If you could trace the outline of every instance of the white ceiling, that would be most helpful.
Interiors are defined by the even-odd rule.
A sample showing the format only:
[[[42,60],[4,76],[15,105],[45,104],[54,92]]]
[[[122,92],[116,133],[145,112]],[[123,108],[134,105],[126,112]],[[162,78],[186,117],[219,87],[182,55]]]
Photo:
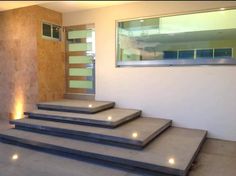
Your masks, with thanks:
[[[56,1],[52,2],[46,3],[39,5],[41,6],[50,9],[60,12],[64,13],[68,12],[79,11],[91,9],[104,7],[118,5],[129,3],[135,1]]]
[[[29,6],[34,5],[39,5],[43,7],[57,11],[63,13],[69,12],[86,10],[91,9],[105,7],[110,6],[119,5],[127,3],[133,2],[135,1],[1,1],[0,4],[0,11],[3,11],[17,8]]]
[[[1,1],[0,4],[0,11],[3,11],[17,8],[29,6],[33,5],[37,5],[42,3],[46,3],[46,1]]]

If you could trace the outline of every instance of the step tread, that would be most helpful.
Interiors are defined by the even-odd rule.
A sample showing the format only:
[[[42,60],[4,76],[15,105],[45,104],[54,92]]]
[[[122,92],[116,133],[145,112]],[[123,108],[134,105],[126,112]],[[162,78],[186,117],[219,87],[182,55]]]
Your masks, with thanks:
[[[43,109],[58,110],[67,111],[82,112],[89,113],[93,113],[106,109],[113,107],[115,103],[114,102],[106,101],[85,100],[83,100],[65,99],[62,99],[60,100],[48,102],[42,102],[37,104],[38,108]]]
[[[116,162],[142,168],[149,169],[160,172],[176,175],[186,175],[189,169],[191,164],[206,136],[206,131],[180,128],[174,127],[170,127],[155,140],[151,143],[145,148],[141,151],[122,148],[100,144],[77,140],[40,134],[13,129],[11,129],[0,134],[0,138],[4,139],[11,140],[35,146],[40,146],[44,148],[50,148],[55,150],[59,150],[63,152],[70,152],[76,154],[85,155],[88,157],[92,157],[95,159],[102,159],[111,162]],[[170,159],[173,159],[171,163],[170,164]]]
[[[93,114],[75,113],[68,112],[64,112],[45,110],[35,110],[31,112],[28,112],[29,116],[40,116],[41,119],[50,119],[70,121],[72,122],[74,121],[94,124],[107,126],[114,127],[124,122],[140,116],[141,112],[140,110],[129,109],[113,108],[111,109],[110,109]]]
[[[0,161],[0,170],[1,176],[144,176],[132,170],[123,170],[109,167],[105,166],[100,163],[89,163],[85,161],[81,161],[75,160],[53,155],[47,154],[41,152],[33,151],[16,146],[14,146],[7,144],[2,144],[1,142],[0,149],[1,156]],[[13,162],[8,158],[16,152],[20,157],[19,161]]]
[[[14,120],[10,122],[16,125],[20,127],[20,126],[40,129],[40,130],[44,130],[55,131],[61,133],[65,133],[75,135],[81,135],[90,138],[111,141],[115,143],[121,143],[128,144],[141,147],[145,146],[145,145],[164,130],[171,125],[171,120],[162,119],[156,118],[142,117],[114,129],[103,128],[99,128],[91,126],[78,125],[58,122],[40,120],[36,120],[28,118],[23,119],[19,120]],[[137,137],[132,135],[136,135],[137,133]]]

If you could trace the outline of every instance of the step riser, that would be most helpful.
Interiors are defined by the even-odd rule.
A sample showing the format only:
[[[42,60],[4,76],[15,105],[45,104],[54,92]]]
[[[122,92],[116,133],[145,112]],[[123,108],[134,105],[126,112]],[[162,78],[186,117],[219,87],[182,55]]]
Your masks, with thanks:
[[[115,103],[110,103],[110,104],[98,107],[99,108],[90,108],[92,109],[86,108],[78,108],[66,106],[49,105],[41,104],[39,104],[37,105],[38,109],[45,110],[57,111],[64,112],[69,112],[80,113],[91,114],[106,110],[114,107]]]
[[[137,169],[142,172],[145,173],[149,172],[159,176],[159,175],[159,173],[163,175],[160,175],[161,176],[186,176],[186,173],[184,173],[180,170],[175,169],[171,168],[167,168],[150,164],[120,158],[108,156],[101,155],[101,154],[86,152],[78,150],[65,148],[64,147],[33,141],[31,141],[26,139],[22,139],[15,137],[0,134],[0,141],[6,143],[27,147],[32,149],[50,153],[68,157],[72,156],[74,158],[84,158],[87,160],[94,160],[100,162],[100,161],[105,162],[109,165],[116,165],[120,166],[125,169],[130,168]]]
[[[46,116],[36,115],[30,114],[28,117],[32,119],[35,119],[48,121],[59,122],[71,124],[85,125],[90,126],[106,128],[110,128],[111,129],[116,127],[118,126],[115,126],[107,124],[99,124],[99,121],[98,123],[94,122],[91,123],[91,122],[84,120],[85,121],[80,120],[80,121],[67,118],[58,117]]]
[[[74,118],[60,116],[44,115],[29,113],[26,114],[30,117],[28,118],[43,120],[59,122],[74,124],[84,125],[100,127],[111,128],[115,128],[125,123],[140,117],[141,113],[141,111],[138,112],[133,114],[123,119],[116,123],[112,123],[103,121],[104,122],[94,120],[82,119],[83,118],[78,119]]]

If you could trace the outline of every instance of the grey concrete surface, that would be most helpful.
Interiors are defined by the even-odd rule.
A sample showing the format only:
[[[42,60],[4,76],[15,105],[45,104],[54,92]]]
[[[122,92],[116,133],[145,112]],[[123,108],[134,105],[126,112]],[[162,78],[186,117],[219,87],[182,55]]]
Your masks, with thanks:
[[[93,113],[107,109],[112,108],[115,104],[114,102],[102,101],[90,101],[82,100],[64,99],[60,99],[62,100],[55,101],[38,103],[37,105],[39,109],[46,109],[62,111],[69,111],[78,112],[89,113]]]
[[[0,160],[0,175],[3,176],[128,176],[129,172],[108,167],[81,161],[70,159],[63,157],[58,156],[36,151],[23,148],[11,145],[0,143],[0,151],[1,155]],[[17,155],[19,157],[16,159],[12,159]],[[134,174],[138,176],[140,175]]]
[[[12,124],[11,126],[8,119],[6,119],[0,118],[0,131],[3,131],[12,127]]]
[[[62,135],[66,134],[70,136],[86,137],[85,139],[89,140],[92,139],[96,139],[104,141],[110,141],[114,143],[121,144],[119,143],[127,144],[139,147],[143,147],[151,140],[171,125],[171,120],[161,119],[156,118],[142,117],[127,123],[121,126],[114,129],[102,128],[95,127],[91,126],[78,125],[65,123],[38,120],[27,118],[24,119],[11,121],[11,123],[15,124],[17,128],[28,128],[32,130],[36,129],[37,130],[50,132],[57,133]]]
[[[194,166],[191,170],[189,174],[189,176],[235,176],[236,174],[236,141],[226,141],[214,139],[207,139],[201,150],[201,151],[195,162]]]
[[[203,153],[211,154],[216,155],[220,155],[228,157],[236,157],[236,141],[232,142],[233,141],[226,141],[214,139],[211,139],[207,140],[202,150]]]
[[[68,112],[51,111],[43,110],[37,110],[30,112],[29,113],[29,117],[35,118],[39,118],[45,120],[53,120],[64,121],[70,123],[77,123],[75,122],[81,123],[104,126],[111,127],[115,127],[125,122],[138,117],[140,116],[141,112],[140,110],[128,109],[113,108],[111,109],[110,109],[93,114],[74,113]]]
[[[20,176],[86,176],[150,176],[147,174],[139,174],[129,171],[120,170],[108,167],[76,160],[49,154],[11,145],[0,143],[0,170],[1,176],[13,176],[11,175]],[[235,148],[236,142],[218,140],[214,139],[207,139],[199,155],[196,160],[196,163],[189,173],[189,176],[235,176],[236,170],[235,164],[236,162],[236,152],[228,148]],[[13,161],[12,157],[16,154],[18,155],[18,159]],[[2,123],[0,123],[0,127],[4,127]],[[213,151],[218,150],[217,154]],[[211,151],[214,152],[207,153]]]
[[[70,151],[71,153],[83,155],[84,154],[87,156],[97,159],[103,159],[109,161],[125,164],[126,165],[138,167],[175,175],[184,175],[188,172],[189,167],[199,148],[206,135],[206,131],[198,130],[187,129],[181,128],[171,127],[141,151],[134,150],[121,148],[99,144],[63,138],[28,132],[12,129],[1,133],[1,137],[28,144],[38,146],[45,148],[53,148],[62,152],[66,151]]]
[[[107,167],[89,163],[66,158],[58,156],[19,147],[13,145],[9,145],[0,143],[0,170],[1,176],[10,176],[14,175],[21,176],[86,176],[150,176],[146,174],[140,174],[114,169]],[[190,171],[189,176],[235,176],[236,170],[235,164],[236,162],[236,142],[219,140],[215,139],[207,139],[202,148],[197,158],[193,167]],[[6,120],[0,119],[0,131],[3,131],[10,127]],[[18,157],[19,157],[16,161],[12,160],[12,156],[18,153]]]

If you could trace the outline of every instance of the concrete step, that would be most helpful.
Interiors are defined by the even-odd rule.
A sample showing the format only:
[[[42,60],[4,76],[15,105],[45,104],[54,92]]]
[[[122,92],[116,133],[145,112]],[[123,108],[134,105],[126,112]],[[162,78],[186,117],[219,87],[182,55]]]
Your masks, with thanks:
[[[45,151],[70,157],[87,158],[96,161],[104,162],[108,165],[119,165],[119,166],[136,168],[140,170],[161,173],[179,176],[186,176],[206,136],[207,131],[170,127],[155,140],[142,150],[135,150],[106,145],[84,141],[52,136],[15,129],[11,129],[1,133],[0,138],[2,142],[25,146],[33,149]]]
[[[115,104],[114,102],[102,101],[93,101],[79,100],[67,99],[63,99],[61,100],[49,102],[44,102],[37,104],[39,110],[40,109],[48,110],[61,111],[71,112],[86,113],[94,113],[108,109],[113,107]]]
[[[70,123],[77,124],[83,124],[97,126],[112,128],[116,127],[126,122],[139,117],[142,111],[138,110],[131,109],[111,108],[113,109],[110,109],[93,114],[76,113],[66,112],[53,111],[43,110],[37,110],[30,112],[27,113],[29,116],[31,118],[44,120],[55,121]]]
[[[114,129],[100,128],[89,126],[70,124],[63,123],[57,122],[53,122],[40,120],[36,120],[27,118],[19,120],[15,120],[11,121],[11,124],[14,124],[17,129],[29,130],[32,131],[47,134],[84,140],[107,144],[115,145],[129,148],[142,149],[146,145],[153,139],[171,125],[171,120],[169,120],[154,118],[142,117],[144,118],[139,118]]]
[[[112,167],[102,164],[104,163],[99,163],[90,161],[90,162],[72,159],[60,156],[56,156],[48,153],[44,153],[39,151],[33,151],[29,149],[24,148],[7,144],[0,143],[0,151],[1,155],[0,160],[0,170],[1,176],[144,176],[144,175],[136,170],[130,169],[125,170],[122,168]],[[10,159],[14,156],[18,156],[17,160]],[[156,176],[156,174],[154,175],[149,174],[147,175],[145,173],[145,176]]]

